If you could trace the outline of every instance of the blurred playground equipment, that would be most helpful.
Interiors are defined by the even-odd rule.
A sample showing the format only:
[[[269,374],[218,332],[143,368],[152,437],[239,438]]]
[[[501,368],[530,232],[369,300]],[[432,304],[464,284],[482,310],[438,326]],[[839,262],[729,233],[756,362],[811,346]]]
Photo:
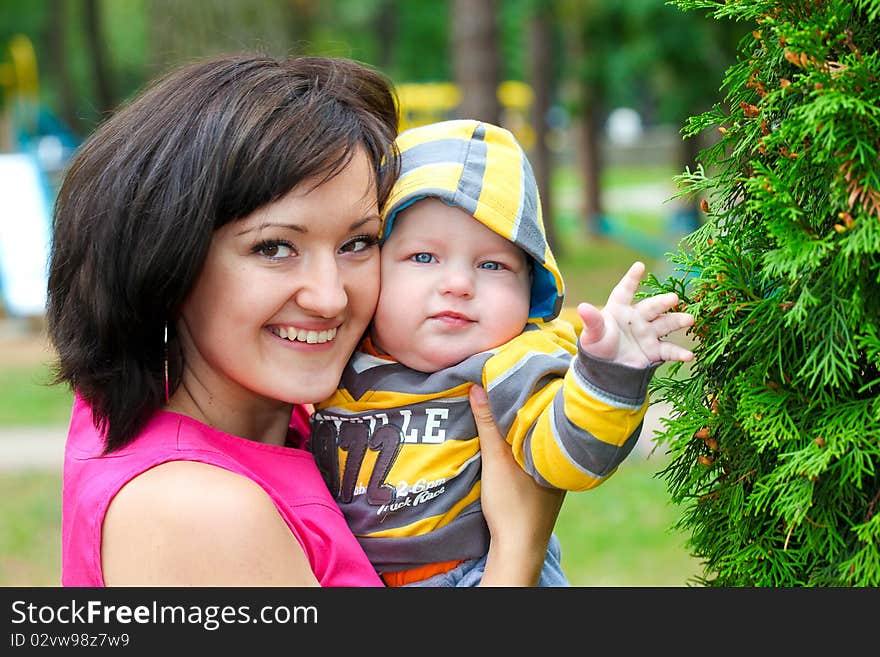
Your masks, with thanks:
[[[3,140],[0,145],[6,151],[14,139],[12,132],[13,122],[19,125],[22,130],[35,130],[36,109],[39,105],[39,88],[36,58],[33,47],[29,39],[21,34],[11,38],[6,48],[7,61],[0,60],[0,87],[3,93],[4,127]]]
[[[404,83],[396,85],[399,107],[401,131],[429,123],[453,118],[455,110],[460,102],[460,89],[452,82],[435,82],[433,83]],[[529,85],[520,81],[511,80],[502,82],[497,88],[497,96],[502,108],[502,125],[515,135],[524,149],[529,150],[535,144],[535,134],[531,124],[529,114],[533,99],[533,91]]]
[[[67,159],[78,144],[78,139],[41,105],[37,62],[32,43],[22,34],[11,38],[0,53],[0,303],[0,314],[16,317],[39,317],[43,315],[46,301],[46,282],[50,235],[51,212],[56,191],[57,179]]]

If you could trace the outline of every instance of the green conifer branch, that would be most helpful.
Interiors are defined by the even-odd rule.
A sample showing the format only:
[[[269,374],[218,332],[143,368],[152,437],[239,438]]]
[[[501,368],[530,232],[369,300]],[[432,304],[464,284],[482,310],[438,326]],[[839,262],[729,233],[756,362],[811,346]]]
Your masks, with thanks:
[[[694,314],[695,360],[684,377],[677,367],[652,381],[652,398],[666,400],[673,409],[656,441],[671,457],[660,474],[682,514],[675,526],[689,534],[688,547],[704,566],[695,583],[710,586],[877,586],[880,582],[880,280],[880,24],[880,0],[731,0],[680,0],[671,3],[682,9],[708,11],[714,18],[750,23],[755,29],[740,42],[738,58],[721,81],[725,100],[685,124],[683,138],[712,133],[716,141],[701,151],[696,168],[677,176],[678,196],[701,199],[706,221],[671,256],[677,271],[663,282],[649,276],[647,289],[677,292],[683,308]]]

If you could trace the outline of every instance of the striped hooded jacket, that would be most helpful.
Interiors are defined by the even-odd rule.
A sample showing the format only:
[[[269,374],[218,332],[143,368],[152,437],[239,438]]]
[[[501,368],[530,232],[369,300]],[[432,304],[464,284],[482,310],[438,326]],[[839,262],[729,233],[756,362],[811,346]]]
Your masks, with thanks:
[[[336,394],[318,406],[312,417],[312,449],[330,490],[377,571],[394,572],[430,564],[482,556],[488,548],[489,535],[480,507],[480,459],[477,432],[468,401],[468,388],[476,382],[486,389],[494,417],[520,465],[542,485],[573,491],[592,489],[610,476],[636,444],[647,405],[647,385],[655,368],[636,369],[592,358],[579,349],[573,326],[557,317],[564,298],[564,282],[546,241],[537,187],[528,159],[509,130],[473,120],[452,120],[411,129],[397,137],[402,160],[400,174],[383,211],[383,236],[389,235],[398,212],[425,197],[435,197],[465,210],[486,226],[521,247],[533,260],[530,318],[521,335],[494,349],[472,355],[457,365],[434,373],[417,372],[373,351],[368,339],[348,363]]]

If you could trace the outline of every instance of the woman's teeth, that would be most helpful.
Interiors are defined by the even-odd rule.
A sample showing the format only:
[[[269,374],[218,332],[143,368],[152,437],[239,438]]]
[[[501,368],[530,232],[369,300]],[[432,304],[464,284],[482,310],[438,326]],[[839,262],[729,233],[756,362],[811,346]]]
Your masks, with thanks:
[[[319,331],[300,329],[293,327],[283,327],[276,330],[276,334],[283,338],[293,341],[298,341],[312,344],[328,342],[334,338],[337,332],[336,328]]]

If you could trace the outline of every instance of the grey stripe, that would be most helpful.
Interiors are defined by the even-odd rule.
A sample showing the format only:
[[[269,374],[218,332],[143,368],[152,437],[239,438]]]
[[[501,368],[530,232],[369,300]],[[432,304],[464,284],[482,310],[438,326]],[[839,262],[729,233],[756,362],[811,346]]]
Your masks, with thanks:
[[[464,166],[454,200],[455,204],[471,214],[476,214],[477,204],[481,190],[486,167],[487,146],[484,140],[485,128],[484,124],[479,124],[473,134],[471,141],[467,142],[468,150],[464,160]]]
[[[576,469],[594,478],[601,478],[605,476],[621,463],[633,449],[641,432],[642,424],[641,422],[620,447],[612,445],[598,439],[586,430],[573,424],[564,414],[564,402],[560,396],[556,396],[551,409],[551,425],[554,438],[560,450]]]
[[[517,219],[514,227],[513,240],[536,259],[539,263],[543,264],[546,247],[546,240],[539,227],[538,220],[538,205],[539,201],[537,184],[530,164],[520,148],[522,184]]]
[[[568,362],[571,357],[566,351],[563,357],[536,352],[518,362],[515,369],[516,377],[506,376],[500,380],[491,382],[487,392],[492,412],[501,433],[506,436],[516,417],[517,413],[536,392],[544,387],[550,380],[564,376],[568,368]]]
[[[572,370],[578,385],[596,399],[601,402],[618,409],[635,410],[640,409],[644,401],[644,396],[640,400],[614,394],[606,391],[594,384],[587,378],[584,369],[576,358],[572,364]]]
[[[554,488],[547,480],[543,478],[537,470],[534,461],[532,448],[533,436],[535,427],[534,423],[529,429],[523,441],[523,459],[524,457],[523,469],[541,485],[550,488]]]
[[[358,539],[367,556],[378,572],[392,572],[431,563],[480,557],[488,551],[489,543],[489,532],[481,512],[479,500],[465,508],[450,524],[424,535],[398,538],[383,537],[377,538],[364,537]]]
[[[547,362],[543,362],[531,368],[538,371],[533,376],[544,371],[549,367],[550,371],[558,373],[562,377],[568,369],[571,358],[571,354],[567,351],[561,348],[550,354],[544,353],[534,352],[520,359],[516,364],[501,375],[488,384],[488,391],[491,391],[522,370],[536,358],[547,359],[559,359],[559,363]],[[529,376],[529,371],[522,375]]]
[[[453,388],[467,382],[479,383],[482,379],[482,369],[485,363],[491,356],[492,352],[483,352],[470,357],[454,367],[429,374],[408,369],[395,362],[373,367],[358,374],[355,370],[360,369],[360,361],[369,357],[363,354],[355,354],[350,365],[345,368],[342,379],[342,386],[347,389],[355,399],[359,399],[370,390],[378,390],[422,395],[435,394],[441,395]]]
[[[647,396],[647,388],[653,374],[661,362],[654,363],[644,368],[636,368],[593,357],[586,353],[578,341],[578,355],[574,363],[575,372],[584,379],[589,380],[594,388],[603,391],[604,395],[629,406],[636,405],[641,406]]]
[[[460,164],[464,157],[463,153],[467,150],[468,142],[461,139],[446,138],[415,145],[401,154],[401,179],[415,170],[423,166],[446,163]]]
[[[521,227],[525,206],[525,199],[527,188],[526,167],[528,164],[524,154],[518,144],[515,145],[520,159],[520,168],[521,182],[519,186],[519,196],[516,214],[514,218],[511,235],[511,239],[528,253],[531,250],[527,240],[523,241],[519,234]],[[526,223],[531,223],[535,221],[536,217],[532,214]]]

